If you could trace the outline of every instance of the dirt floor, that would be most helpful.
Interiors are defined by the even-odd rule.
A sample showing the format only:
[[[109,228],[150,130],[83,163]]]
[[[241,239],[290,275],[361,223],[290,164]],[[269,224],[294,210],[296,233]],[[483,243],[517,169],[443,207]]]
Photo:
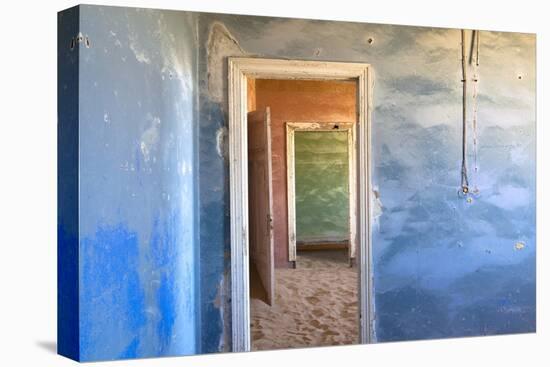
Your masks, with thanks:
[[[357,267],[350,268],[348,264],[347,251],[336,250],[329,251],[306,251],[298,253],[296,269],[275,269],[275,302],[271,307],[259,299],[257,289],[251,284],[251,307],[252,350],[258,350],[351,344],[358,343],[357,290]]]

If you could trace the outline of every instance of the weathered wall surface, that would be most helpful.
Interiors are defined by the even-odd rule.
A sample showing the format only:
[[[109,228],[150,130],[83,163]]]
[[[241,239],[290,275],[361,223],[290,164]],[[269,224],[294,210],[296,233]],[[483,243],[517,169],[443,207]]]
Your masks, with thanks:
[[[79,123],[78,118],[79,98],[78,94],[79,80],[79,53],[71,51],[69,47],[71,40],[79,32],[79,7],[73,7],[58,14],[58,123],[58,165],[57,186],[58,196],[57,211],[58,235],[57,251],[58,255],[57,268],[58,273],[57,280],[58,287],[57,292],[58,301],[57,314],[57,349],[59,354],[76,360],[80,359],[79,340],[79,227],[79,195],[78,186],[79,164],[78,160],[79,142]]]
[[[373,203],[373,250],[376,315],[375,332],[378,341],[422,339],[471,335],[484,335],[535,331],[535,36],[530,34],[481,32],[478,101],[478,173],[473,173],[473,148],[469,139],[470,182],[481,192],[468,200],[459,196],[461,156],[461,101],[460,30],[212,14],[201,14],[199,23],[200,57],[200,216],[201,247],[208,252],[208,273],[201,276],[203,291],[209,294],[203,299],[203,316],[212,324],[209,332],[203,335],[204,352],[228,348],[229,311],[228,161],[225,146],[227,125],[226,56],[243,56],[371,63],[375,74],[372,126],[373,155],[371,159],[375,192]]]
[[[196,65],[197,49],[196,16],[191,13],[110,7],[80,6],[80,31],[83,37],[72,52],[80,54],[78,139],[79,187],[79,255],[80,359],[84,361],[193,354],[199,350],[196,345],[198,325],[198,298],[195,290],[197,273],[194,205],[195,139],[194,122],[197,117]],[[59,47],[70,48],[70,39],[63,39]],[[61,141],[59,154],[65,154],[65,147]]]
[[[356,118],[356,87],[354,82],[330,81],[302,81],[280,80],[265,80],[259,79],[254,82],[255,94],[253,100],[257,109],[263,109],[268,106],[271,110],[272,136],[272,160],[274,228],[275,259],[277,267],[288,267],[288,229],[286,146],[286,136],[285,123],[289,121],[300,122],[354,122]]]
[[[348,132],[301,132],[297,131],[295,135],[295,160],[296,236],[297,242],[340,242],[349,240],[349,193]]]

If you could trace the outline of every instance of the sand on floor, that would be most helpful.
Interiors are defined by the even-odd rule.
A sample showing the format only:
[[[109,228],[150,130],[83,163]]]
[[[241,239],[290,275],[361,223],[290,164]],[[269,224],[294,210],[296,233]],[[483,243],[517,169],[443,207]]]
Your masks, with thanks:
[[[252,350],[259,350],[352,344],[358,343],[359,338],[358,315],[358,276],[356,267],[349,268],[346,251],[305,251],[298,254],[296,269],[275,269],[275,301],[271,307],[259,299],[251,298],[251,320]]]

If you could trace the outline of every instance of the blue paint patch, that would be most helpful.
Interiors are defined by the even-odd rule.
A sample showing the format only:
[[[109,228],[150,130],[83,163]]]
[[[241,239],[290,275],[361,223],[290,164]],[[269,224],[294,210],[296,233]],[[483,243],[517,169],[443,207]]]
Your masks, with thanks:
[[[59,354],[72,358],[76,360],[80,360],[79,336],[80,332],[79,323],[79,297],[78,236],[69,234],[59,225],[57,233],[58,239],[58,324],[57,350]]]
[[[145,325],[147,320],[145,295],[141,286],[140,275],[139,243],[136,232],[130,232],[124,224],[116,227],[100,228],[93,238],[84,238],[81,243],[81,264],[82,268],[81,281],[81,346],[82,360],[99,360],[133,358],[138,357],[137,348],[135,337]]]

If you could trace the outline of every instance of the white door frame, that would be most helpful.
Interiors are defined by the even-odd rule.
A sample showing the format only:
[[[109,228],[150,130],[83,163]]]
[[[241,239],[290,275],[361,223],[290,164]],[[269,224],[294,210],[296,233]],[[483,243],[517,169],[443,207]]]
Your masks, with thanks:
[[[357,206],[356,189],[357,185],[356,170],[356,123],[352,122],[286,122],[287,182],[288,232],[288,257],[289,261],[296,261],[296,197],[295,193],[296,189],[295,184],[295,131],[302,131],[346,132],[347,136],[348,162],[348,199],[349,203],[348,218],[349,227],[348,231],[349,235],[349,253],[350,263],[356,257],[357,239],[356,235],[357,215]]]
[[[358,141],[357,177],[358,205],[357,227],[359,260],[359,301],[360,343],[370,343],[374,341],[373,314],[373,290],[371,258],[371,224],[370,150],[372,95],[372,76],[370,64],[351,63],[228,57],[229,144],[231,268],[232,350],[236,352],[249,351],[251,347],[250,330],[248,206],[247,107],[247,78],[321,80],[353,80],[357,82]]]

